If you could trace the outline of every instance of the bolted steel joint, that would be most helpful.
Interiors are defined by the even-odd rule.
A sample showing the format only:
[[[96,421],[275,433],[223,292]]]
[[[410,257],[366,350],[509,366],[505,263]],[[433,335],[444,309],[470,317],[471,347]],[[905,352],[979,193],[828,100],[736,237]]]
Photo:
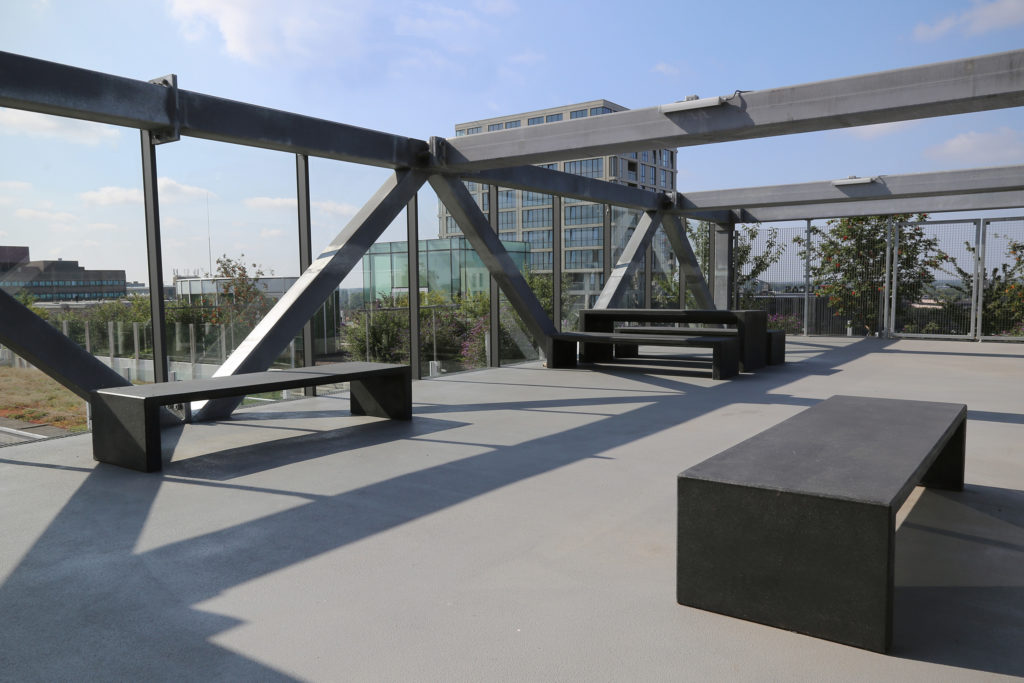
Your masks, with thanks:
[[[169,89],[167,111],[169,117],[172,122],[172,127],[152,131],[151,135],[154,144],[163,144],[180,140],[179,92],[176,74],[170,74],[149,81],[149,82]]]

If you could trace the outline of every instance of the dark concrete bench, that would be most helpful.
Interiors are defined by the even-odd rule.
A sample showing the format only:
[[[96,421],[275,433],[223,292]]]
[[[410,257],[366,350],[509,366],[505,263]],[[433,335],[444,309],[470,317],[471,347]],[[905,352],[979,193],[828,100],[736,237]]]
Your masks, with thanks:
[[[259,372],[184,381],[102,389],[92,393],[90,399],[93,428],[92,435],[94,458],[98,461],[147,472],[159,471],[162,467],[160,406],[342,382],[350,382],[350,406],[352,414],[411,420],[411,372],[409,366],[363,362],[350,362],[287,370]]]
[[[586,309],[580,311],[580,329],[585,332],[614,332],[616,323],[637,323],[645,325],[660,324],[720,324],[734,326],[740,349],[740,369],[749,372],[765,366],[767,335],[767,312],[760,310],[629,309]]]
[[[737,328],[702,328],[667,326],[630,326],[617,328],[615,332],[629,334],[668,334],[688,336],[739,336]],[[784,330],[766,330],[765,361],[767,365],[785,364],[785,354],[786,342]]]
[[[661,335],[622,335],[615,333],[589,332],[568,332],[555,335],[554,339],[560,343],[580,344],[579,360],[583,362],[606,362],[612,360],[613,354],[619,357],[636,357],[635,353],[631,355],[625,355],[620,351],[639,344],[680,347],[699,347],[712,349],[711,377],[716,380],[728,379],[739,373],[739,343],[735,337],[700,337]],[[576,365],[576,354],[563,353],[559,359],[548,358],[548,367],[571,367]]]
[[[677,602],[683,604],[880,652],[887,652],[892,642],[895,515],[916,485],[956,490],[963,488],[967,406],[960,404],[835,396],[681,473],[678,479]]]

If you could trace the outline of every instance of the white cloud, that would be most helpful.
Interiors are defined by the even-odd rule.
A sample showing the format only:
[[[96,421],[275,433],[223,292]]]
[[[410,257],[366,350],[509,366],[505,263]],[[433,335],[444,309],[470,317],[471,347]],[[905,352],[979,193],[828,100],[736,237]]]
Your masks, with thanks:
[[[216,197],[216,194],[204,188],[182,184],[168,177],[160,177],[158,180],[158,189],[160,200],[172,202],[192,198],[197,198]]]
[[[472,3],[478,10],[485,14],[502,15],[509,15],[518,12],[519,8],[517,4],[511,0],[476,0]]]
[[[842,132],[862,140],[870,140],[894,134],[912,127],[918,123],[917,121],[897,121],[842,129]]]
[[[223,42],[223,49],[228,55],[250,63],[262,63],[281,55],[315,60],[328,50],[333,56],[343,52],[350,54],[361,52],[364,46],[364,25],[374,6],[368,3],[355,1],[291,0],[286,4],[269,0],[170,0],[170,16],[178,22],[181,33],[188,40],[194,42],[205,40],[212,27]]]
[[[546,60],[546,56],[545,54],[533,51],[525,51],[527,52],[518,53],[509,57],[506,61],[511,64],[531,66],[540,63]]]
[[[263,228],[260,233],[260,239],[266,239],[275,238],[284,235],[284,231],[280,229],[271,229]]]
[[[1,230],[0,231],[0,238],[5,238],[5,239],[9,237],[9,233],[5,231]]]
[[[74,144],[95,145],[118,138],[120,134],[119,130],[112,126],[63,117],[5,108],[0,108],[0,132],[12,135],[26,135],[30,137],[57,139]]]
[[[127,188],[112,186],[106,186],[97,190],[80,193],[79,197],[88,204],[98,206],[109,206],[113,205],[141,203],[143,200],[143,194],[140,188]]]
[[[664,62],[660,62],[652,68],[652,72],[659,73],[668,76],[673,76],[679,73],[678,67]]]
[[[272,209],[285,208],[294,210],[298,207],[296,198],[264,197],[253,197],[243,200],[244,205],[250,208],[261,209]]]
[[[23,209],[15,210],[15,216],[28,220],[45,221],[64,224],[77,220],[77,217],[72,214],[65,212],[52,212],[33,209]]]
[[[971,131],[963,133],[925,151],[925,155],[934,159],[979,165],[995,165],[1024,162],[1024,135],[1015,130],[1004,126],[993,132],[981,132]]]
[[[972,7],[959,15],[950,15],[942,18],[931,24],[922,23],[915,26],[913,34],[915,39],[922,42],[935,40],[955,30],[969,36],[976,36],[996,30],[1024,24],[1024,0],[972,0]]]
[[[400,36],[415,37],[436,40],[441,36],[455,36],[472,35],[482,29],[484,24],[474,13],[464,10],[431,3],[418,3],[414,6],[421,11],[417,14],[412,12],[400,12],[395,23],[395,33]],[[454,48],[462,42],[461,40],[450,41],[450,47]]]
[[[338,216],[347,217],[353,216],[358,210],[357,206],[350,204],[331,201],[317,201],[312,203],[312,206],[317,209],[330,214]]]
[[[23,181],[0,181],[0,190],[5,191],[13,191],[18,192],[31,190],[32,186],[31,183]]]

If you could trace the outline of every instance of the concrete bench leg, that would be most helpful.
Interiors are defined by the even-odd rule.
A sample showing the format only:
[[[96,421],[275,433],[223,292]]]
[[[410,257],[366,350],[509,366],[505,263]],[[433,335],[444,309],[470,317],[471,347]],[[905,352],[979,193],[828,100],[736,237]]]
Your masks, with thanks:
[[[635,344],[626,344],[618,343],[614,345],[614,356],[617,358],[639,358],[639,345]]]
[[[767,348],[766,361],[768,365],[778,365],[785,364],[785,355],[786,343],[785,332],[782,330],[768,330],[767,335]]]
[[[739,372],[740,366],[738,342],[730,344],[718,343],[713,348],[712,379],[717,380],[723,380],[736,376]]]
[[[893,584],[893,520],[890,507],[713,482],[679,476],[678,485],[677,599],[678,603],[884,653],[890,645]]]
[[[577,366],[577,342],[555,339],[551,339],[548,345],[546,355],[548,368],[572,368]]]
[[[965,455],[966,423],[966,418],[955,429],[953,434],[922,478],[921,485],[928,487],[958,491],[962,491],[964,483]]]
[[[92,395],[90,403],[93,423],[92,438],[94,459],[100,462],[116,465],[144,472],[153,472],[162,470],[159,410],[160,406],[153,404],[147,405],[143,399],[96,393]]]
[[[352,415],[367,415],[395,419],[410,420],[412,416],[411,385],[411,374],[408,368],[402,373],[377,376],[350,381],[350,407]]]

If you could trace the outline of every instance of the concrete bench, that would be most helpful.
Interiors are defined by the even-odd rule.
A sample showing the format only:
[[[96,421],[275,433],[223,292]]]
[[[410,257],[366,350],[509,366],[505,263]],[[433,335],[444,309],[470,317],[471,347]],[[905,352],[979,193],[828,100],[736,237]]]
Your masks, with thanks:
[[[891,645],[896,513],[917,484],[957,491],[963,487],[967,407],[960,404],[835,396],[681,473],[678,479],[677,602],[683,604],[884,653]]]
[[[350,407],[352,414],[411,420],[411,372],[409,366],[364,362],[350,362],[287,370],[259,372],[185,381],[100,389],[91,394],[93,456],[98,461],[146,472],[162,470],[160,406],[342,382],[350,382]]]
[[[629,334],[667,334],[689,336],[738,336],[742,347],[743,339],[736,328],[702,328],[667,326],[632,326],[617,328],[615,332]],[[785,354],[786,340],[784,330],[766,330],[765,361],[767,365],[785,364]]]
[[[629,355],[628,349],[638,344],[681,347],[699,347],[712,349],[712,378],[716,380],[728,379],[739,373],[739,343],[735,337],[700,337],[661,335],[622,335],[615,333],[591,332],[568,332],[555,335],[554,339],[562,343],[579,343],[580,347],[579,360],[583,362],[604,362],[611,361],[614,355],[618,357],[635,357],[636,353]],[[571,367],[576,365],[576,354],[562,353],[557,361],[548,358],[548,367]]]
[[[610,333],[614,331],[616,323],[638,323],[643,325],[664,324],[721,324],[734,326],[736,335],[740,341],[740,368],[747,373],[765,366],[767,335],[767,312],[760,310],[627,309],[586,309],[580,311],[580,328],[585,332],[597,332]]]

